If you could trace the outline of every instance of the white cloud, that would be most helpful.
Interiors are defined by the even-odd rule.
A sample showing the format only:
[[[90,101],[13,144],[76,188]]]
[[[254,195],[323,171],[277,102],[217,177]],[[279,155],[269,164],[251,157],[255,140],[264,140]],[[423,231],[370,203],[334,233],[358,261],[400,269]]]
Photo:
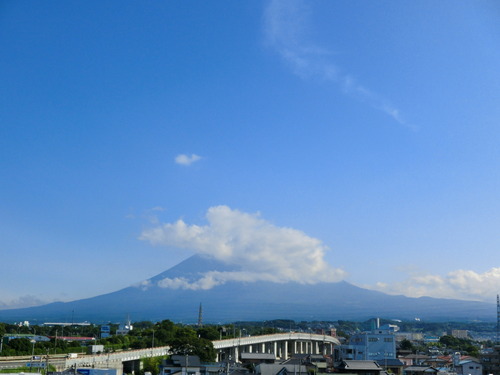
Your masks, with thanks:
[[[201,157],[195,154],[188,155],[184,154],[180,154],[175,157],[175,163],[179,164],[180,165],[188,166],[195,162],[200,160],[202,158]]]
[[[271,0],[264,14],[265,25],[264,30],[267,43],[276,50],[289,66],[293,73],[303,79],[317,79],[333,83],[339,86],[345,94],[365,103],[389,116],[395,121],[413,129],[417,129],[405,121],[399,110],[387,100],[360,84],[348,74],[340,73],[340,69],[330,60],[331,53],[325,49],[316,45],[306,38],[307,31],[310,27],[309,19],[311,12],[306,2],[299,0]]]
[[[24,295],[26,296],[21,296],[15,299],[12,299],[6,302],[4,301],[0,301],[0,309],[7,309],[22,308],[42,305],[50,302],[42,300],[35,296],[31,295]]]
[[[394,294],[403,294],[412,297],[430,296],[440,298],[468,299],[470,300],[493,301],[496,295],[500,290],[500,267],[493,268],[483,273],[479,273],[469,270],[458,270],[450,272],[445,276],[425,274],[426,275],[414,275],[402,282],[391,284],[379,283],[370,288],[387,293]]]
[[[250,214],[231,209],[225,205],[209,208],[206,215],[208,226],[187,225],[183,220],[164,224],[144,231],[140,238],[153,244],[186,249],[214,258],[227,264],[238,266],[241,271],[223,272],[209,270],[194,282],[182,278],[166,279],[160,282],[160,286],[177,289],[207,289],[231,281],[268,281],[282,283],[292,281],[300,283],[310,283],[339,281],[347,275],[343,270],[333,268],[325,262],[324,255],[327,250],[320,240],[308,236],[299,230],[283,227],[278,227],[263,219],[257,214]]]

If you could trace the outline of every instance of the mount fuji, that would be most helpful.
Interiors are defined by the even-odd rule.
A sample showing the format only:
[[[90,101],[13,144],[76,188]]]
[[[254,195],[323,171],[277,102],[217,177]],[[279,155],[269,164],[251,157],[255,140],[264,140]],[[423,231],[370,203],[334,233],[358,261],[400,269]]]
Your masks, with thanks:
[[[362,320],[374,317],[406,319],[417,318],[434,321],[452,320],[457,321],[493,321],[497,318],[495,304],[481,302],[424,297],[412,298],[399,295],[391,295],[358,287],[344,281],[333,283],[302,284],[294,282],[284,283],[276,283],[264,281],[248,282],[231,281],[215,286],[210,289],[190,289],[162,287],[162,280],[181,280],[191,282],[198,280],[207,271],[225,272],[238,270],[221,262],[195,255],[164,272],[140,284],[95,297],[67,302],[57,302],[29,308],[0,310],[0,321],[7,322],[28,320],[33,324],[40,324],[47,321],[90,321],[94,323],[122,321],[128,316],[134,321],[148,320],[155,321],[169,319],[176,322],[193,323],[197,321],[200,303],[203,309],[203,321],[207,323],[280,319],[305,320]]]

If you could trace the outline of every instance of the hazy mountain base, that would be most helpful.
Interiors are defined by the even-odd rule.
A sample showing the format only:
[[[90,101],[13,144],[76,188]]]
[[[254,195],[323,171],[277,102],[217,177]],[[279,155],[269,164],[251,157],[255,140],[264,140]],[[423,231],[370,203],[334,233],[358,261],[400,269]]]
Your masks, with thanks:
[[[294,320],[363,320],[375,317],[404,320],[418,318],[430,321],[444,321],[448,320],[463,321],[492,321],[496,319],[496,305],[487,303],[447,299],[439,299],[426,297],[416,298],[390,295],[357,287],[346,282],[307,285],[296,283],[287,283],[255,282],[251,283],[231,282],[206,290],[169,289],[158,287],[157,282],[162,279],[181,277],[191,281],[197,279],[201,273],[211,270],[224,271],[232,270],[229,266],[197,256],[193,256],[174,267],[152,278],[148,288],[130,287],[115,292],[86,299],[63,303],[57,303],[22,309],[0,310],[0,320],[5,322],[27,320],[35,322],[52,321],[80,321],[85,320],[93,322],[122,321],[128,316],[135,321],[144,320],[158,321],[168,319],[178,322],[192,323],[197,321],[200,302],[203,307],[203,321],[215,323],[248,320],[267,320],[284,318]]]

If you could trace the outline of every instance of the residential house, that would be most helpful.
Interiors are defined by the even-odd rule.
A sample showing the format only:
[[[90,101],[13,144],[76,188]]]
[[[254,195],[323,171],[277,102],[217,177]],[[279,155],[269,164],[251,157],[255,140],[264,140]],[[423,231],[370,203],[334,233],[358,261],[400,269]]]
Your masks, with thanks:
[[[456,371],[458,375],[483,375],[483,367],[481,363],[477,360],[467,359],[469,360],[464,360],[460,361],[456,366],[455,364],[455,371]]]
[[[255,374],[260,375],[308,375],[308,371],[306,365],[286,364],[273,364],[263,363],[255,366]]]
[[[379,366],[383,368],[384,371],[397,375],[403,375],[404,363],[398,359],[386,359],[382,360],[378,360],[376,361]]]

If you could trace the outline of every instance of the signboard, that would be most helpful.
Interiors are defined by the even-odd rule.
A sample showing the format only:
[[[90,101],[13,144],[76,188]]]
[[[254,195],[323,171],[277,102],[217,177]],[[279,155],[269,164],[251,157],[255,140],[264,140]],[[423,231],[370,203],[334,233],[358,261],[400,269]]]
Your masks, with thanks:
[[[109,325],[102,325],[101,328],[101,338],[105,338],[110,336],[111,326]]]
[[[30,362],[26,363],[25,367],[38,368],[44,368],[46,367],[46,363],[44,362]]]

